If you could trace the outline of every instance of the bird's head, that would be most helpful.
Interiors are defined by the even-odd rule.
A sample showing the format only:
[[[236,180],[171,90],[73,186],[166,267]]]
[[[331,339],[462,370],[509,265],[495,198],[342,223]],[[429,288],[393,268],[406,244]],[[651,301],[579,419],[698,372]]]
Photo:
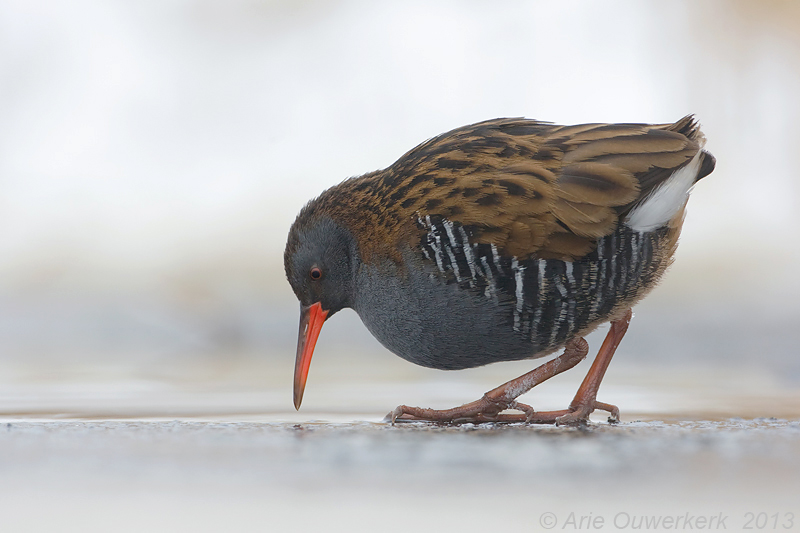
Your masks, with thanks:
[[[300,214],[290,230],[284,257],[286,276],[300,302],[301,313],[296,358],[294,382],[294,405],[299,410],[314,348],[324,321],[338,311],[353,304],[354,280],[358,264],[358,253],[355,241],[349,231],[326,216],[310,216],[307,208]]]

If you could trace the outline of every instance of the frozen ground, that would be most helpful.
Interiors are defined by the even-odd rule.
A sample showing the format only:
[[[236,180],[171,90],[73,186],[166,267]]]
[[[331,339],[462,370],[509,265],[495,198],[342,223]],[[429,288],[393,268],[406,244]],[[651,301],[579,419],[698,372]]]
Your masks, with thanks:
[[[430,382],[337,382],[321,367],[309,393],[309,406],[298,413],[284,409],[290,401],[289,388],[227,390],[140,382],[12,385],[3,387],[0,423],[0,531],[481,531],[510,528],[520,531],[579,529],[591,522],[597,530],[632,529],[643,520],[668,520],[674,530],[678,520],[734,531],[768,522],[767,530],[800,531],[800,404],[796,390],[766,385],[756,376],[717,375],[717,387],[711,374],[680,381],[673,375],[620,366],[602,391],[603,399],[621,404],[624,423],[610,427],[600,415],[588,429],[490,425],[447,427],[408,423],[392,427],[379,421],[397,397],[439,407],[471,399],[485,384],[496,381],[506,365],[495,365],[465,380]],[[568,400],[574,384],[554,382],[526,399],[552,408]],[[736,418],[737,411],[748,417],[767,412],[786,418]],[[331,408],[321,409],[327,397]]]
[[[767,419],[722,421],[682,422],[631,422],[618,426],[596,425],[584,430],[543,427],[472,425],[448,428],[411,424],[396,427],[370,422],[342,423],[302,423],[185,420],[21,421],[3,422],[0,455],[3,531],[472,531],[509,527],[530,532],[550,525],[571,530],[581,517],[602,518],[605,530],[632,529],[635,520],[682,516],[696,527],[701,517],[718,517],[725,529],[737,531],[760,516],[781,530],[800,530],[800,422]]]

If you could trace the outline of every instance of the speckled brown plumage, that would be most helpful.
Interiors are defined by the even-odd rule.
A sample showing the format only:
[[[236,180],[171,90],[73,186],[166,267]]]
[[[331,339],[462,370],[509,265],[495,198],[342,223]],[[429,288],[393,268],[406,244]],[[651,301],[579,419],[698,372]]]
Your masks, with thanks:
[[[701,149],[702,137],[693,118],[688,116],[673,124],[593,124],[563,126],[527,119],[495,119],[460,128],[431,139],[408,152],[388,168],[345,181],[332,192],[328,190],[302,211],[299,221],[324,214],[342,221],[360,237],[359,247],[365,263],[387,256],[400,261],[398,247],[417,239],[421,230],[408,222],[424,215],[439,216],[471,229],[473,243],[494,243],[502,254],[522,258],[534,256],[544,258],[575,259],[592,251],[597,239],[614,231],[620,218],[679,167],[687,163]],[[709,160],[701,176],[709,173],[714,161]]]
[[[526,119],[495,119],[453,130],[419,145],[385,169],[347,180],[323,193],[304,207],[290,230],[285,255],[286,274],[301,304],[301,322],[295,371],[295,407],[300,406],[313,348],[323,321],[341,308],[352,307],[379,342],[401,357],[427,367],[452,370],[505,361],[542,357],[564,347],[564,354],[486,394],[481,400],[453,409],[441,411],[400,406],[389,417],[444,421],[465,420],[505,420],[568,424],[585,422],[594,408],[608,410],[616,420],[618,408],[595,400],[601,379],[630,322],[631,307],[653,289],[673,259],[691,187],[714,169],[714,157],[702,150],[704,139],[694,118],[687,116],[673,124],[590,124],[563,126]],[[588,351],[583,336],[609,320],[613,324],[583,384],[567,410],[539,413],[515,399],[535,385],[577,364]],[[508,408],[524,411],[525,415],[500,415]]]

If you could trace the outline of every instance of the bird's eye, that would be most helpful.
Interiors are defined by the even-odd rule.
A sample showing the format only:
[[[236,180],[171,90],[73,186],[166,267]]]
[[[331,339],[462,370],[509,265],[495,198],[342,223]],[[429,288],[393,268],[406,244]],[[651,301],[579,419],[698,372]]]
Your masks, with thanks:
[[[319,267],[313,266],[315,267],[312,267],[309,274],[312,280],[317,281],[315,280],[320,280],[322,277],[322,271]]]

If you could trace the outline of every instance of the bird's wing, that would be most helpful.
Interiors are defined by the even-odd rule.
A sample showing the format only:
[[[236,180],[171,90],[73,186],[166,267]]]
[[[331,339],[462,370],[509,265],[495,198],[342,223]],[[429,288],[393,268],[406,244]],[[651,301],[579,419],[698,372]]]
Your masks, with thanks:
[[[469,229],[472,242],[494,244],[503,255],[525,258],[532,256],[570,260],[582,257],[593,250],[598,239],[613,232],[621,219],[678,169],[688,164],[701,149],[704,140],[694,119],[688,116],[673,124],[593,124],[562,126],[526,119],[496,119],[461,128],[432,139],[409,152],[380,174],[382,193],[399,210],[421,217],[440,217]],[[697,180],[711,171],[701,167]]]

